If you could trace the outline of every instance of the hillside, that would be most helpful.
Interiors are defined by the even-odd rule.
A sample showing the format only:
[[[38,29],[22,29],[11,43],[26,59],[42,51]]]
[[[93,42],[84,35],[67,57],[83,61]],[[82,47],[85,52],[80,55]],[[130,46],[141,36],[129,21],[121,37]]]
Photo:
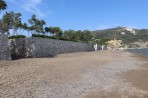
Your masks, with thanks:
[[[101,30],[92,31],[92,33],[94,37],[94,38],[99,39],[115,39],[113,38],[120,40],[122,40],[124,44],[125,43],[131,43],[139,41],[148,41],[148,29],[135,29],[124,27],[118,27],[114,28]]]

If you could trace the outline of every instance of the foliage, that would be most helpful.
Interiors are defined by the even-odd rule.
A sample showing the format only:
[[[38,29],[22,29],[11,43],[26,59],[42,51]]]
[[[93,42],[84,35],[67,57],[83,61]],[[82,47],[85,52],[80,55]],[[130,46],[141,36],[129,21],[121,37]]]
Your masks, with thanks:
[[[30,31],[32,31],[32,33],[38,33],[45,34],[44,27],[44,25],[47,23],[43,20],[38,20],[36,17],[36,15],[32,15],[32,16],[28,21],[31,26],[29,28]]]
[[[76,31],[72,30],[67,30],[65,31],[64,32],[63,37],[66,39],[71,40],[71,39],[82,42],[87,42],[91,41],[93,36],[92,36],[90,31],[86,30],[82,31],[80,30]]]
[[[9,35],[10,24],[8,24],[5,22],[3,21],[5,20],[0,20],[0,32],[4,34],[5,33],[7,33]],[[6,21],[7,21],[7,20],[6,19]]]
[[[15,36],[10,36],[9,39],[16,39],[21,38],[25,38],[27,36],[22,35],[19,35]]]
[[[20,27],[24,30],[25,30],[29,31],[27,23],[22,24],[22,27]]]
[[[7,6],[6,2],[4,0],[0,0],[0,11],[3,10],[5,10]]]
[[[11,12],[7,12],[5,13],[0,21],[0,31],[3,33],[9,33],[9,30],[12,29],[13,29],[13,32],[15,36],[16,34],[18,29],[21,28],[22,24],[21,22],[21,18],[19,17],[21,17],[21,13],[14,13],[12,10]]]
[[[123,44],[126,44],[136,42],[140,40],[144,41],[148,41],[148,30],[147,29],[137,30],[135,28],[136,34],[137,35],[132,34],[131,32],[126,30],[121,27],[117,27],[117,28],[110,29],[100,30],[94,31],[92,32],[94,37],[97,39],[113,39],[122,40]],[[125,35],[121,34],[121,32],[125,32]]]
[[[54,36],[49,36],[36,34],[32,34],[32,37],[36,37],[43,38],[56,39]]]
[[[30,32],[32,33],[32,37],[37,37],[46,38],[55,39],[71,41],[87,42],[91,41],[93,36],[92,35],[90,31],[86,30],[82,31],[80,30],[76,31],[72,30],[68,30],[63,33],[63,32],[60,27],[50,27],[48,26],[44,28],[44,27],[46,24],[47,23],[43,20],[41,20],[37,19],[36,15],[32,15],[30,19],[28,19],[29,26],[27,23],[22,23],[21,15],[22,17],[21,13],[14,13],[12,10],[11,12],[7,12],[5,13],[0,21],[0,32],[4,33],[8,33],[6,34],[10,35],[9,31],[12,29],[14,34],[12,35],[19,35],[22,30],[24,31],[28,31],[28,37]],[[12,36],[9,38],[16,38],[23,37],[25,36]],[[6,2],[2,0],[0,0],[1,3],[2,1],[4,6],[4,2],[6,5]],[[52,36],[47,36],[47,35],[51,35]],[[2,8],[2,10],[4,9],[6,8]],[[46,36],[44,35],[47,34]]]
[[[63,32],[65,33],[63,35],[65,39],[76,39],[76,31],[72,30],[68,30]]]
[[[122,43],[122,42],[123,41],[114,39],[109,41],[108,40],[107,45],[110,46],[112,48],[119,48],[123,46]]]
[[[128,44],[128,48],[140,48],[140,46],[136,44]]]
[[[88,30],[84,30],[83,32],[82,30],[82,34],[81,37],[82,35],[82,40],[83,42],[87,42],[91,41],[93,37],[90,31]]]
[[[50,33],[55,36],[57,37],[61,37],[62,35],[62,29],[61,31],[60,27],[45,27],[45,31],[48,33]]]
[[[67,41],[72,41],[77,42],[79,41],[73,40],[66,39],[62,37],[50,36],[42,35],[36,34],[32,34],[32,38],[33,37],[46,38],[51,39],[55,39]]]
[[[106,45],[108,41],[112,40],[110,39],[94,39],[93,42],[95,44]]]

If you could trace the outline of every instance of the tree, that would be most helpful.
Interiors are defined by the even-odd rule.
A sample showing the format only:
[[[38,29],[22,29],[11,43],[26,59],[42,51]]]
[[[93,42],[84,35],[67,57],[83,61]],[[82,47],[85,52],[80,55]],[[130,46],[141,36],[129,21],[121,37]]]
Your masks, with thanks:
[[[62,29],[61,31],[60,27],[52,27],[51,31],[52,31],[53,34],[57,37],[61,37],[62,35]]]
[[[78,41],[83,42],[87,42],[91,41],[93,36],[92,35],[90,31],[86,30],[82,31],[80,30],[76,31],[72,30],[68,30],[63,32],[65,33],[63,34],[65,39]]]
[[[5,23],[4,25],[3,20],[0,20],[0,31],[2,34],[7,33],[9,35],[10,35],[9,30],[10,27],[9,24]]]
[[[7,6],[6,2],[4,0],[0,0],[0,11],[3,10],[5,10]]]
[[[46,27],[44,28],[46,33],[46,34],[50,33],[50,27]]]
[[[27,24],[28,23],[24,23],[23,25],[22,23],[22,29],[28,31],[28,35],[29,37],[29,32],[30,30]]]
[[[61,37],[63,33],[62,34],[62,29],[61,31],[60,27],[45,27],[45,30],[48,34],[50,32],[52,34],[57,37]]]
[[[88,41],[92,40],[93,37],[90,31],[88,30],[84,30],[82,33],[82,40],[85,42],[90,42]]]
[[[21,20],[20,16],[21,18],[21,13],[15,13],[12,11],[10,12],[6,12],[3,16],[0,23],[1,27],[0,28],[1,28],[1,32],[4,33],[8,32],[6,33],[8,33],[10,29],[13,29],[13,34],[16,35],[17,34],[18,36],[17,31],[20,27],[21,29],[22,23],[21,24]]]
[[[28,26],[27,23],[26,23],[22,24],[23,31],[24,30],[28,30]]]
[[[5,33],[10,34],[9,31],[9,29],[13,28],[12,27],[12,22],[13,24],[12,19],[12,15],[11,17],[10,13],[6,12],[3,16],[0,22],[0,29],[2,33]]]
[[[20,16],[21,17],[22,16],[21,13],[13,13],[12,11],[12,15],[14,15],[13,18],[13,23],[12,28],[14,32],[14,36],[15,34],[19,35],[18,34],[17,30],[20,29],[22,29],[22,24]]]
[[[36,17],[36,15],[32,15],[31,19],[28,20],[28,22],[29,22],[31,26],[29,28],[32,32],[33,33],[40,33],[44,35],[45,34],[44,27],[44,25],[47,23],[43,20],[38,20]]]
[[[64,32],[63,37],[66,39],[71,40],[75,40],[75,35],[76,31],[72,30],[67,30],[65,31]]]
[[[83,37],[83,32],[81,30],[77,30],[79,31],[76,31],[75,38],[75,40],[80,41],[82,41]]]

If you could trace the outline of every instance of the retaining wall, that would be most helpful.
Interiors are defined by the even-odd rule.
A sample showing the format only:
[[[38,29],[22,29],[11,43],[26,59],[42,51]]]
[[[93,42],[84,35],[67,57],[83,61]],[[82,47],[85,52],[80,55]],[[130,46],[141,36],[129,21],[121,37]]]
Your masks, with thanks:
[[[54,56],[58,54],[68,53],[81,52],[85,52],[94,51],[93,45],[84,43],[77,42],[65,41],[51,39],[41,38],[23,38],[21,39],[13,39],[9,40],[9,41],[11,48],[11,53],[13,57],[34,57],[32,58],[41,57],[49,57]]]
[[[0,60],[11,60],[10,49],[8,43],[8,37],[6,35],[0,34]]]

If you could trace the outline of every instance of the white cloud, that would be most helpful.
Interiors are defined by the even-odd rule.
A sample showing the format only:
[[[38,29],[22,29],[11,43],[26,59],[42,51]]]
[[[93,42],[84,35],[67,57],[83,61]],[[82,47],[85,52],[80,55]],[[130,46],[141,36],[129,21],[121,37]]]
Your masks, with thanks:
[[[15,4],[24,9],[24,10],[37,15],[38,16],[42,17],[45,16],[45,12],[44,14],[39,7],[39,5],[41,5],[43,0],[7,0]]]
[[[44,16],[45,14],[37,7],[40,2],[34,2],[35,0],[32,1],[27,3],[22,6],[22,8],[29,12],[33,13],[39,16]],[[40,0],[36,0],[38,1]]]

